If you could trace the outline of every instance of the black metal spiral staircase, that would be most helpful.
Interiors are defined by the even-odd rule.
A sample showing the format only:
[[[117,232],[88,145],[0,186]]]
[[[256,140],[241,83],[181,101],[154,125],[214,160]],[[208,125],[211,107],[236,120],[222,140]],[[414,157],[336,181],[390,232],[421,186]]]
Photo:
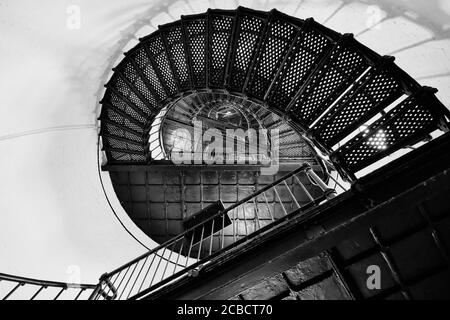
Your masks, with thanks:
[[[449,112],[435,96],[436,89],[421,86],[394,63],[394,58],[380,56],[354,39],[351,34],[340,34],[321,25],[312,19],[302,20],[291,17],[275,10],[263,12],[240,7],[235,11],[211,10],[203,14],[183,16],[181,20],[159,27],[159,30],[141,39],[139,44],[128,52],[123,60],[114,70],[114,74],[106,85],[101,116],[101,136],[109,164],[148,164],[154,159],[148,143],[150,128],[159,111],[182,97],[192,93],[211,92],[236,95],[258,104],[276,114],[315,145],[324,155],[328,156],[343,177],[354,181],[356,172],[402,148],[413,145],[429,137],[430,133],[436,130],[448,131]]]
[[[261,112],[259,119],[264,119],[272,113],[278,116],[276,121],[265,126],[269,127],[286,124],[284,135],[292,135],[292,127],[302,139],[282,140],[280,150],[306,141],[332,163],[343,179],[355,181],[357,172],[399,150],[429,139],[431,133],[437,130],[448,132],[450,113],[435,96],[436,89],[421,86],[394,63],[394,58],[380,56],[354,39],[351,34],[342,35],[319,24],[312,19],[302,20],[288,16],[276,10],[262,12],[240,7],[236,10],[210,10],[203,14],[184,16],[181,20],[159,27],[159,30],[141,39],[138,45],[126,53],[107,84],[102,103],[100,136],[109,165],[150,164],[159,156],[150,147],[150,133],[161,110],[170,108],[186,97],[193,96],[207,104],[218,100],[237,101],[243,107],[251,108],[253,113]],[[331,189],[306,164],[190,229],[102,277],[98,286],[86,285],[76,286],[75,300],[84,292],[89,293],[91,299],[138,299],[181,278],[193,276],[228,247],[236,248],[280,223],[288,221],[291,214],[306,215],[308,208],[316,207],[334,197],[336,191]],[[24,286],[33,286],[32,300],[49,286],[57,288],[56,299],[74,286],[69,284],[48,282],[0,274],[0,281],[13,284],[5,299]],[[239,225],[239,209],[249,204],[254,205],[258,229],[248,231],[245,223],[245,237],[234,231]],[[284,212],[284,216],[276,217],[269,207],[265,192],[273,189]],[[304,179],[312,182],[317,194],[305,188]],[[267,204],[267,211],[260,210],[259,201]],[[286,201],[292,205],[289,212],[282,206]],[[338,184],[338,179],[328,176]],[[298,201],[305,196],[306,201]]]

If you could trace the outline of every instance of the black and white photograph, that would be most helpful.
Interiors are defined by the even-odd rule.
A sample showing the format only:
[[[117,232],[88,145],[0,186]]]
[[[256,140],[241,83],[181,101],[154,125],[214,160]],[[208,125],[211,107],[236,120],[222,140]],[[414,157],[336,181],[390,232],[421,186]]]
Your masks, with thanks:
[[[0,0],[0,309],[6,300],[34,300],[95,301],[136,300],[159,309],[150,317],[182,319],[268,319],[287,311],[296,312],[314,300],[450,300],[450,0]]]

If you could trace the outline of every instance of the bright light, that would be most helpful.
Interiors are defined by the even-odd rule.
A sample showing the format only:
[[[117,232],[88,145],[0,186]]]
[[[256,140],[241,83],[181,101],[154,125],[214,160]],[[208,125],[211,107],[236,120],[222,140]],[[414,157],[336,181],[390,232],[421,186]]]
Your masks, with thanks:
[[[380,129],[376,134],[369,138],[368,142],[369,144],[370,145],[378,149],[383,150],[387,149],[387,143],[386,145],[387,139],[387,137],[384,131]]]

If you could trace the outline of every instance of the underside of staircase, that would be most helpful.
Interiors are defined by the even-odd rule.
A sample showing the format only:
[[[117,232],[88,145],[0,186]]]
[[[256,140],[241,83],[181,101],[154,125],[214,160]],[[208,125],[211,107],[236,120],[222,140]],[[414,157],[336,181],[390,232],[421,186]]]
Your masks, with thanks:
[[[450,136],[446,135],[430,143],[421,150],[417,150],[358,181],[352,189],[310,212],[308,216],[294,215],[286,222],[273,228],[270,232],[243,247],[216,258],[199,272],[147,295],[145,299],[216,300],[367,300],[428,300],[450,300],[448,285],[450,278],[450,204],[447,198],[450,191]],[[370,266],[378,266],[380,273],[380,288],[371,288],[367,284],[372,274]]]
[[[160,26],[159,30],[141,39],[138,43],[115,68],[102,100],[101,131],[103,146],[109,164],[149,164],[161,154],[149,145],[149,137],[156,118],[163,108],[169,109],[182,98],[193,94],[203,104],[240,97],[249,104],[256,104],[262,112],[270,112],[276,115],[330,160],[344,178],[355,181],[355,173],[399,150],[417,144],[436,131],[448,131],[448,111],[436,98],[434,89],[421,86],[394,63],[394,58],[381,56],[355,40],[351,34],[340,34],[323,26],[311,19],[304,20],[293,18],[275,10],[263,12],[240,7],[236,10],[210,10],[203,14],[184,16],[179,21]],[[287,142],[280,138],[280,146]]]
[[[380,55],[356,40],[352,34],[341,34],[318,23],[312,18],[304,20],[292,17],[274,9],[268,12],[239,7],[235,10],[211,9],[201,14],[182,16],[180,20],[159,26],[156,31],[138,40],[113,69],[104,90],[101,105],[99,141],[103,157],[102,170],[108,171],[118,200],[130,218],[157,246],[114,270],[101,275],[98,285],[77,285],[17,277],[0,273],[0,285],[8,283],[5,299],[26,288],[32,300],[46,292],[50,298],[91,299],[95,300],[158,299],[302,300],[307,299],[398,299],[449,298],[450,260],[450,207],[448,203],[450,151],[450,112],[436,97],[436,89],[421,85],[397,65],[394,57]],[[174,139],[180,128],[193,132],[196,120],[223,133],[231,129],[276,131],[280,171],[270,176],[260,175],[262,164],[236,163],[221,165],[207,163],[175,165],[171,156],[174,151],[193,152],[191,147]],[[382,288],[370,291],[366,285],[368,266],[380,266]]]

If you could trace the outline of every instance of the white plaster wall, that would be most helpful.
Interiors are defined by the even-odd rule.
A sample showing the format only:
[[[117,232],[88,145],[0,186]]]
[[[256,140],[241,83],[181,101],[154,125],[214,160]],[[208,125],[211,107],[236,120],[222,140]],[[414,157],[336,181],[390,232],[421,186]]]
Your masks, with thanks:
[[[398,64],[424,84],[437,87],[442,101],[450,107],[450,5],[448,0],[386,0],[374,1],[306,0],[225,0],[162,1],[152,0],[49,0],[43,1],[21,0],[2,0],[0,6],[0,272],[32,277],[64,281],[74,278],[67,273],[71,265],[80,267],[82,282],[96,282],[100,274],[110,270],[144,252],[144,248],[126,232],[114,215],[104,195],[98,175],[97,150],[97,118],[103,83],[107,80],[110,69],[121,56],[121,52],[134,44],[133,35],[142,36],[154,30],[157,25],[178,19],[180,15],[206,11],[207,7],[234,8],[239,5],[265,10],[276,8],[288,14],[304,18],[311,16],[327,26],[341,32],[353,32],[361,42],[381,53],[396,55]],[[107,174],[102,175],[111,202],[122,221],[142,243],[152,248],[155,244],[135,227],[126,216],[115,197]],[[67,7],[77,5],[81,10],[81,27],[78,31],[67,28]]]
[[[100,274],[113,269],[144,252],[145,248],[129,235],[114,216],[103,193],[98,174],[96,112],[99,90],[103,81],[104,73],[111,58],[116,56],[115,47],[122,36],[121,31],[134,21],[135,11],[141,11],[144,1],[76,1],[81,9],[81,30],[71,30],[66,27],[67,7],[75,2],[63,1],[0,1],[0,91],[0,272],[32,277],[63,281],[76,279],[72,265],[79,267],[82,282],[96,283]],[[127,224],[147,247],[155,244],[136,228],[131,222]],[[111,197],[117,213],[123,215],[123,222],[127,222],[126,216],[115,198]],[[107,173],[104,177],[109,193],[113,194]]]

